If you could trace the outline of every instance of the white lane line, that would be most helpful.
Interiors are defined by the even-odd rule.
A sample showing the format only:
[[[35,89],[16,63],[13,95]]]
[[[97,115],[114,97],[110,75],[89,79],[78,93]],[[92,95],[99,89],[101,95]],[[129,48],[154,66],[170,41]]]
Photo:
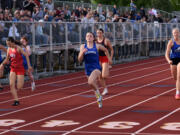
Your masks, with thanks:
[[[142,100],[142,101],[130,106],[115,112],[111,114],[104,117],[103,117],[91,122],[79,127],[67,132],[61,135],[66,135],[74,132],[75,131],[82,129],[96,123],[111,117],[120,113],[128,110],[139,105],[154,99],[158,98],[158,97],[168,93],[175,90],[174,88],[172,89],[171,89],[162,93],[152,97],[145,100]]]
[[[160,118],[155,121],[140,129],[133,133],[132,135],[135,135],[150,127],[164,119],[177,112],[180,111],[180,108],[178,108],[173,111]]]
[[[24,99],[32,97],[41,95],[53,92],[62,90],[73,87],[82,85],[87,84],[87,80],[86,82],[77,84],[64,87],[53,89],[52,89],[49,91],[42,92],[35,94],[27,96],[25,96],[18,99]],[[128,75],[126,74],[135,73],[133,72],[137,73],[136,72],[145,70],[153,68],[158,67],[165,65],[166,64],[160,64],[162,65],[151,66],[153,67],[144,68],[136,70],[130,71],[131,72],[127,72],[120,74],[118,74],[110,77],[109,79],[114,77]],[[13,101],[13,99],[9,99],[11,100],[8,100],[0,102],[0,104],[3,104],[8,102]],[[169,70],[168,68],[167,70]],[[52,82],[51,84],[53,84]]]
[[[63,82],[77,79],[84,77],[84,78],[87,77],[83,74],[77,77],[70,78],[58,81],[47,83],[41,84],[37,84],[36,87],[39,87],[47,85],[52,84]],[[110,72],[115,71],[122,70],[120,69],[125,69],[133,67],[140,66],[144,65],[158,62],[163,61],[161,60],[157,60],[155,61],[144,63],[142,63],[138,64],[125,67],[114,69],[110,70]],[[11,92],[9,91],[5,92],[0,93],[0,95],[6,94]],[[24,88],[23,89],[23,90],[26,89],[32,88],[30,87],[26,87]]]
[[[81,109],[90,105],[97,103],[96,101],[89,103],[75,108],[59,113],[46,117],[42,119],[37,120],[23,125],[18,127],[15,127],[11,129],[7,130],[3,132],[2,133],[2,134],[5,133],[18,129],[24,127],[34,124],[39,123],[37,122],[41,122],[48,119],[53,118],[57,116],[59,116],[67,113],[70,112],[80,109]],[[161,80],[166,80],[171,78],[166,78],[149,84],[147,84],[137,88],[131,89],[131,90],[120,93],[106,98],[104,100],[110,99],[116,97],[120,95],[125,94],[129,92],[133,91],[139,88],[142,88],[144,86],[144,87],[149,86],[156,83],[163,81]],[[167,92],[173,91],[171,90]],[[126,110],[124,109],[123,109],[124,111]],[[162,95],[161,93],[160,95]],[[157,98],[157,95],[156,96]],[[133,106],[134,108],[134,105]],[[129,110],[129,107],[128,108]]]
[[[0,115],[0,117],[15,113],[23,111],[37,107],[51,103],[59,101],[65,99],[80,95],[93,91],[92,88],[91,90],[83,92],[68,96],[53,100],[50,100],[50,101],[39,104],[34,105],[32,106],[17,110],[5,113]],[[108,87],[117,85],[127,82],[143,78],[149,76],[159,73],[164,72],[168,69],[164,70],[163,70],[149,74],[147,74],[143,76],[138,77],[123,81],[116,83],[112,83],[114,84],[107,85]],[[165,78],[165,80],[172,78],[170,76],[169,78]]]

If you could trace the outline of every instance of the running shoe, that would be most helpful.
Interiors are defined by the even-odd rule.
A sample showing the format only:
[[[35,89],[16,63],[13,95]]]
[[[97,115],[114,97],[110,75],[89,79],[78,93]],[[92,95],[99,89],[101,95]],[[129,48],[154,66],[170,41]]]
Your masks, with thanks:
[[[13,106],[17,106],[21,103],[18,101],[13,101],[15,102],[11,105]]]
[[[101,94],[97,100],[98,106],[100,108],[102,108],[102,97]]]
[[[109,89],[105,88],[102,94],[103,96],[107,94],[108,94],[108,90]]]
[[[35,82],[32,82],[31,85],[32,92],[33,91],[35,90]]]
[[[180,100],[180,94],[176,94],[175,97],[176,100]]]

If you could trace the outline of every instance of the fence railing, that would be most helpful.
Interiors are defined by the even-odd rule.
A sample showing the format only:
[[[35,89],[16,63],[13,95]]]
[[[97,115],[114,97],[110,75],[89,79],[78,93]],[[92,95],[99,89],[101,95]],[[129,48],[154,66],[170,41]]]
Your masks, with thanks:
[[[31,62],[33,67],[35,71],[34,74],[38,75],[45,72],[51,74],[65,72],[69,72],[77,70],[83,67],[83,65],[77,61],[77,57],[79,50],[81,44],[85,43],[85,36],[88,31],[90,31],[96,34],[96,29],[100,28],[104,29],[105,37],[109,38],[113,46],[115,53],[113,59],[114,64],[123,62],[130,61],[147,58],[153,56],[157,56],[164,55],[165,50],[167,42],[172,36],[172,28],[176,27],[180,28],[180,24],[154,23],[136,23],[132,22],[120,23],[102,23],[86,24],[70,22],[69,23],[61,22],[57,23],[43,22],[0,22],[0,43],[4,45],[6,40],[8,36],[12,36],[16,39],[20,39],[21,36],[26,36],[28,39],[33,53],[31,57]]]

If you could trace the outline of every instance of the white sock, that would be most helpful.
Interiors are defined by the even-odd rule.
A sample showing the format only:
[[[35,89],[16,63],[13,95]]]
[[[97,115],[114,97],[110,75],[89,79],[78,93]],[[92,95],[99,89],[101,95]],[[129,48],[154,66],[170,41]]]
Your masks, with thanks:
[[[95,95],[98,100],[100,93],[100,91],[98,89],[96,90],[95,91]]]
[[[95,92],[99,95],[100,93],[99,89],[98,88]]]
[[[180,91],[178,90],[176,90],[176,94],[179,95],[180,93]]]
[[[108,89],[106,88],[108,87],[104,88],[104,92],[106,90],[107,92]]]

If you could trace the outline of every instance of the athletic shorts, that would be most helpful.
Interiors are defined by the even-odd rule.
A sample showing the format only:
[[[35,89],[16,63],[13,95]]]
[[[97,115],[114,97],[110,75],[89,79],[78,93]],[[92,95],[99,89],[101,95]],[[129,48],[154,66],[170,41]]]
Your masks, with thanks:
[[[99,56],[99,61],[102,63],[108,63],[109,62],[107,56]]]
[[[15,72],[17,76],[18,75],[24,75],[25,74],[25,70],[23,69],[17,69],[11,68],[11,71],[9,72]]]
[[[99,68],[95,69],[91,69],[85,70],[86,75],[89,77],[94,70],[99,70],[101,73],[101,69],[97,69]]]
[[[172,60],[172,65],[176,65],[180,62],[180,58],[174,58],[170,59]]]

